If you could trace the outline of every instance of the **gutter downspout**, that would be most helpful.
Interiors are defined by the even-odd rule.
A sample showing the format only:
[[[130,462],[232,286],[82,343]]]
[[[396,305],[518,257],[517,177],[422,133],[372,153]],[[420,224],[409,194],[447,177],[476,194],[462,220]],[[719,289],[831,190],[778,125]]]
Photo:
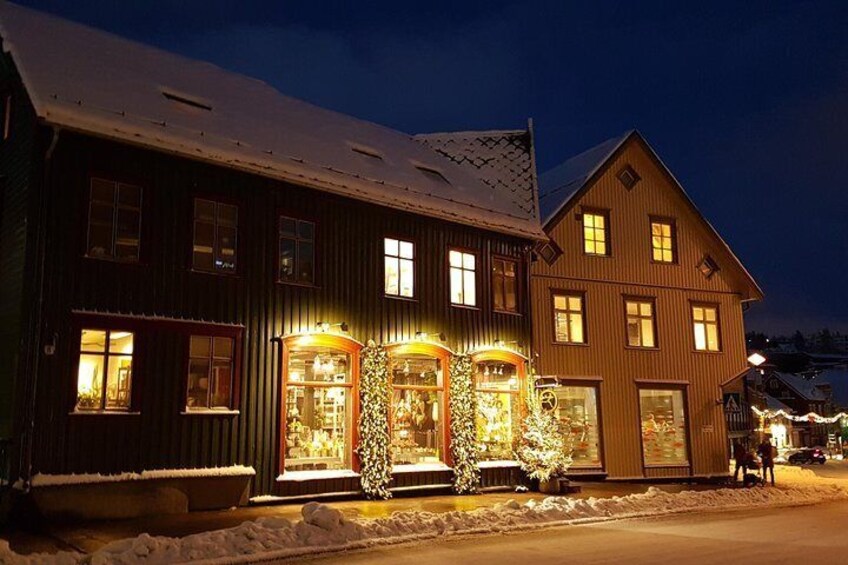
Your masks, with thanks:
[[[21,468],[25,492],[29,492],[31,486],[34,434],[36,422],[38,379],[42,354],[41,347],[43,330],[42,325],[44,294],[44,275],[46,259],[46,234],[47,230],[45,204],[50,200],[44,197],[49,187],[50,175],[53,154],[58,141],[61,129],[57,127],[52,127],[52,136],[44,156],[42,185],[40,188],[36,245],[37,267],[36,272],[37,296],[31,324],[31,349],[34,359],[32,366],[29,403],[27,417],[26,439],[23,464]]]

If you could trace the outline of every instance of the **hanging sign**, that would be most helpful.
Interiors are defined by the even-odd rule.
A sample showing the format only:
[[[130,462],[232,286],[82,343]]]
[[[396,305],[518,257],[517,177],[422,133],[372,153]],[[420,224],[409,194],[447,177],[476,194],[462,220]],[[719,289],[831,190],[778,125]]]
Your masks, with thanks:
[[[741,397],[740,393],[725,393],[723,402],[724,406],[724,411],[727,413],[740,413],[742,410],[741,401]]]

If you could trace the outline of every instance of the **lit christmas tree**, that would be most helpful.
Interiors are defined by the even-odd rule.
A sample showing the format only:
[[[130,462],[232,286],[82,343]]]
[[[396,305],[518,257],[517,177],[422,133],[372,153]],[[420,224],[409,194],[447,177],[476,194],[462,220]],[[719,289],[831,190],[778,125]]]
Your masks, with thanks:
[[[525,400],[527,412],[521,426],[521,436],[515,455],[521,468],[530,478],[545,482],[565,473],[571,464],[571,434],[564,430],[554,411],[546,410],[539,392],[535,388],[534,379],[530,377],[527,381]]]

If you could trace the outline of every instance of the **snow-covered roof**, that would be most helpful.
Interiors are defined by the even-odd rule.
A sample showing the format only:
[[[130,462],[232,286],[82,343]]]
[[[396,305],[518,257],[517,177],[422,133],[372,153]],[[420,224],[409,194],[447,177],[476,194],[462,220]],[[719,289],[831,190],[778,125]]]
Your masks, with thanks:
[[[821,401],[827,400],[825,393],[817,387],[815,382],[811,381],[799,376],[789,373],[774,372],[772,375],[780,380],[786,385],[792,389],[804,399],[808,400]]]
[[[768,394],[763,394],[767,410],[774,411],[774,412],[782,410],[787,413],[792,414],[795,412],[785,404],[779,400]]]
[[[830,385],[832,393],[832,401],[842,409],[848,409],[848,370],[832,369],[826,369],[819,374],[816,378],[816,382],[826,382]]]
[[[587,182],[607,161],[634,131],[630,130],[621,135],[607,140],[569,159],[552,169],[539,176],[539,195],[540,215],[544,225],[550,221],[557,213]]]
[[[529,215],[537,217],[537,191],[532,130],[491,131],[477,131],[419,134],[414,137],[439,153],[462,165],[470,166],[479,171],[477,176],[503,198],[508,200]]]
[[[527,238],[544,239],[537,216],[496,191],[478,176],[479,170],[445,158],[407,134],[315,106],[284,95],[263,82],[36,11],[2,1],[0,5],[0,35],[19,72],[37,115],[45,123],[214,163],[406,211]]]
[[[640,142],[645,150],[653,159],[660,170],[664,172],[694,213],[700,218],[708,231],[722,248],[748,284],[750,292],[743,296],[743,301],[752,300],[761,300],[765,294],[732,250],[712,225],[700,211],[678,180],[640,133],[636,130],[629,130],[623,134],[609,139],[567,160],[563,163],[539,176],[539,193],[540,215],[543,226],[550,228],[549,224],[559,216],[560,212],[579,200],[580,196],[594,184],[590,182],[611,161],[613,157],[627,142]]]

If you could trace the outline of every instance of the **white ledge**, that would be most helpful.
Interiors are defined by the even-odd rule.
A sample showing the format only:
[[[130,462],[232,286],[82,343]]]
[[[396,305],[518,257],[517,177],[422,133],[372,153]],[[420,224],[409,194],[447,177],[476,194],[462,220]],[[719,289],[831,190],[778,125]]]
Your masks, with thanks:
[[[299,471],[287,471],[277,477],[277,482],[301,482],[313,480],[344,478],[357,478],[361,475],[353,471],[344,469],[340,470],[321,470]]]
[[[490,460],[486,461],[480,461],[478,464],[479,468],[506,468],[519,467],[518,461],[510,460]]]
[[[185,416],[196,415],[239,415],[241,411],[237,410],[224,410],[204,409],[199,410],[185,410],[180,412],[180,414]]]
[[[430,471],[452,471],[452,468],[443,463],[425,463],[421,464],[413,464],[395,465],[392,469],[392,473],[406,473]]]

